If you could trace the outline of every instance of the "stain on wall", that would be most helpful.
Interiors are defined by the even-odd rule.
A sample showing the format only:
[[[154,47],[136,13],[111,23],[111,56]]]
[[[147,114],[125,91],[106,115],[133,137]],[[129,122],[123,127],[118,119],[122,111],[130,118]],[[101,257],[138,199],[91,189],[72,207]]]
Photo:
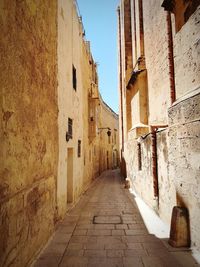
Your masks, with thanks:
[[[1,143],[0,190],[0,231],[1,235],[0,256],[0,266],[25,266],[46,241],[54,227],[54,213],[56,204],[55,196],[58,154],[57,97],[57,80],[56,76],[57,68],[56,55],[57,21],[57,6],[56,1],[9,1],[0,2],[0,40],[1,62],[0,66],[1,102],[2,129],[1,136]]]
[[[170,127],[169,134],[169,140],[170,144],[169,151],[169,176],[174,177],[177,199],[177,204],[185,207],[189,210],[191,237],[191,245],[200,249],[200,240],[199,236],[200,228],[199,224],[200,216],[200,178],[199,174],[200,166],[200,126],[200,90],[198,90],[196,94],[179,102],[169,109],[169,123]]]

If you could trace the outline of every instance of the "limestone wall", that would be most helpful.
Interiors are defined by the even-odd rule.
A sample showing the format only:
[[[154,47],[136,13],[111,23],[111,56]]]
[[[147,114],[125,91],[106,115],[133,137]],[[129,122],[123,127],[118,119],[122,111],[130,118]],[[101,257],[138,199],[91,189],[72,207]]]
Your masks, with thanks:
[[[59,133],[59,155],[58,176],[57,187],[58,209],[58,219],[63,217],[70,203],[75,203],[79,198],[82,192],[87,189],[92,180],[96,178],[101,173],[100,162],[100,136],[98,133],[98,127],[106,121],[110,111],[108,113],[106,117],[101,114],[101,106],[103,103],[99,96],[97,67],[91,55],[89,42],[85,40],[83,26],[76,7],[75,1],[70,1],[58,0],[58,47],[57,51],[58,63],[58,103],[59,115],[58,119]],[[68,123],[68,118],[72,119],[73,125],[73,131],[72,138],[66,139],[66,134],[69,130]],[[73,81],[73,67],[76,71],[76,88],[74,88]],[[78,142],[81,142],[80,149],[80,155],[78,155]],[[114,120],[110,119],[107,124],[112,125]]]
[[[56,41],[57,35],[57,8],[56,1],[25,1],[0,1],[0,47],[1,59],[0,70],[2,129],[1,136],[0,197],[0,266],[26,266],[35,253],[47,240],[54,228],[54,216],[56,204],[56,185],[58,154],[58,131],[57,118],[58,114],[57,99],[57,64],[56,53],[57,45]]]
[[[119,123],[117,114],[116,114],[112,111],[110,109],[103,101],[100,102],[101,108],[101,123],[98,128],[104,128],[109,127],[111,133],[110,138],[107,133],[108,129],[99,130],[100,142],[100,148],[101,152],[100,159],[101,169],[103,170],[115,168],[118,166],[119,150]]]
[[[170,127],[169,132],[169,176],[173,177],[176,188],[176,200],[178,205],[186,207],[189,211],[190,221],[191,241],[191,245],[197,247],[200,251],[200,235],[199,237],[200,227],[199,223],[200,219],[200,177],[199,173],[200,167],[200,143],[199,139],[200,129],[200,90],[195,90],[193,94],[189,95],[182,100],[174,104],[169,110],[169,123]]]
[[[153,181],[152,166],[152,143],[151,134],[144,136],[138,140],[134,139],[134,135],[131,131],[129,134],[129,140],[126,146],[125,155],[127,166],[127,175],[131,180],[132,185],[136,191],[142,198],[165,222],[169,224],[171,219],[171,212],[173,207],[176,203],[174,182],[173,177],[169,176],[168,149],[168,130],[163,130],[156,133],[157,147],[157,157],[158,179],[159,196],[156,199],[154,196]],[[141,148],[141,170],[139,170],[138,157],[138,148],[137,143],[140,142]]]
[[[190,215],[191,240],[192,245],[200,250],[199,227],[199,154],[199,104],[200,68],[199,53],[200,41],[199,43],[200,30],[199,26],[200,6],[196,10],[182,26],[179,31],[175,31],[175,26],[176,18],[173,13],[171,14],[172,24],[172,40],[174,52],[175,83],[176,100],[172,106],[170,99],[170,95],[169,52],[168,48],[169,44],[169,35],[167,29],[167,12],[161,7],[163,0],[151,0],[147,1],[143,1],[143,14],[144,36],[145,58],[146,62],[148,87],[147,99],[148,105],[148,121],[147,125],[138,124],[137,110],[141,108],[142,104],[138,103],[137,88],[141,88],[142,84],[138,75],[133,82],[133,88],[131,98],[123,97],[123,106],[129,111],[123,116],[124,124],[128,125],[128,121],[132,121],[132,128],[127,132],[127,128],[124,129],[124,133],[128,137],[125,141],[125,148],[124,155],[127,166],[128,176],[132,181],[134,188],[145,201],[150,206],[155,210],[164,221],[170,224],[171,214],[173,206],[178,205],[187,207]],[[151,133],[154,128],[156,125],[158,185],[159,192],[158,199],[154,197],[153,186],[152,163],[152,146]],[[136,15],[132,9],[132,40],[133,52],[139,49],[140,38],[134,35],[134,30],[138,31],[138,14],[139,10],[136,1],[132,0],[132,5],[135,9]],[[141,148],[141,170],[138,169],[138,147],[137,142],[140,142]],[[127,54],[124,53],[121,60],[122,68],[124,68],[123,63]],[[121,48],[124,49],[124,39],[122,33],[121,43]],[[125,70],[122,70],[122,74],[120,78],[124,81]],[[176,10],[176,16],[181,15],[182,10]],[[123,81],[122,85],[125,92],[127,85]],[[122,0],[120,4],[121,10],[125,1]],[[125,24],[121,21],[122,32]]]
[[[157,161],[158,175],[159,197],[159,202],[158,213],[162,220],[169,224],[170,224],[171,220],[171,215],[173,207],[174,206],[176,205],[176,199],[174,181],[175,177],[169,174],[169,149],[170,145],[169,136],[169,129],[164,129],[166,130],[161,131],[156,134],[157,140]]]
[[[118,128],[118,116],[107,107],[106,115],[101,111],[101,107],[105,105],[99,96],[97,70],[89,48],[89,43],[84,39],[83,26],[74,0],[45,1],[41,2],[25,0],[27,1],[0,1],[0,40],[1,62],[0,66],[1,102],[1,108],[2,116],[0,137],[2,150],[0,156],[0,266],[4,267],[13,265],[17,267],[29,266],[34,257],[41,249],[54,231],[58,221],[62,219],[70,206],[75,204],[81,195],[102,170],[100,166],[100,135],[98,135],[98,127],[106,123],[109,128]],[[95,85],[96,90],[95,111],[95,124],[93,140],[91,140],[90,130],[91,126],[89,108],[91,87]],[[69,139],[65,136],[71,130],[67,121],[72,118],[72,135]],[[109,146],[108,150],[111,156],[113,146]]]
[[[189,19],[186,24],[184,24],[180,31],[174,34],[174,49],[175,71],[176,95],[177,99],[184,95],[189,91],[196,89],[200,84],[200,29],[199,25],[200,21],[200,5]]]
[[[72,196],[73,200],[76,201],[82,191],[82,181],[83,177],[81,171],[83,167],[83,157],[81,152],[81,157],[78,157],[77,151],[78,147],[78,141],[79,139],[83,145],[83,122],[82,118],[83,108],[82,94],[83,89],[82,80],[82,65],[81,58],[83,57],[82,50],[83,43],[82,32],[82,25],[79,20],[74,2],[72,1],[64,1],[60,0],[58,3],[58,47],[57,51],[58,63],[58,102],[59,116],[58,120],[59,132],[59,155],[58,178],[57,192],[58,202],[59,216],[63,216],[66,211],[67,205],[67,188],[69,184],[69,178],[72,177],[72,185],[71,190],[73,191]],[[68,131],[68,118],[72,119],[73,123],[73,137],[66,142],[66,134]],[[72,173],[68,175],[67,170],[69,161],[68,156],[69,149],[72,149],[73,166]],[[76,91],[73,87],[73,82],[72,71],[74,65],[76,72],[77,86]]]
[[[143,1],[143,8],[144,40],[145,52],[146,66],[148,74],[148,93],[149,115],[149,125],[156,124],[167,124],[167,109],[170,105],[170,89],[169,79],[168,54],[167,31],[166,13],[161,6],[163,0],[152,0],[148,1]]]

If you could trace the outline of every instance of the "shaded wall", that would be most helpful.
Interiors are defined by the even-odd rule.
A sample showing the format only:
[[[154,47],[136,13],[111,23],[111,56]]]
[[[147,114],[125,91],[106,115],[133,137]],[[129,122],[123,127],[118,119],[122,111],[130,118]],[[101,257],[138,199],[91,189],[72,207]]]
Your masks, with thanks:
[[[55,197],[58,155],[57,96],[57,84],[56,75],[57,69],[56,54],[57,22],[56,24],[57,12],[56,1],[45,1],[41,2],[35,1],[1,1],[0,8],[0,40],[1,62],[0,66],[1,102],[2,125],[1,140],[0,191],[0,266],[9,267],[12,263],[16,266],[26,266],[36,251],[46,242],[54,227],[54,215],[56,203]]]

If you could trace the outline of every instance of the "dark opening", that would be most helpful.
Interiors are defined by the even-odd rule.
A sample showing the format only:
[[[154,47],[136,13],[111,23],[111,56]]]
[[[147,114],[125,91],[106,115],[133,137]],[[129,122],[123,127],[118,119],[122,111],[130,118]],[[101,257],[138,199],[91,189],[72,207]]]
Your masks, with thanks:
[[[81,157],[81,140],[78,140],[78,157]]]
[[[68,118],[68,135],[72,140],[73,134],[73,120],[70,118]]]
[[[76,67],[75,69],[74,64],[72,69],[73,83],[73,89],[76,90],[77,88],[77,82],[76,71]]]

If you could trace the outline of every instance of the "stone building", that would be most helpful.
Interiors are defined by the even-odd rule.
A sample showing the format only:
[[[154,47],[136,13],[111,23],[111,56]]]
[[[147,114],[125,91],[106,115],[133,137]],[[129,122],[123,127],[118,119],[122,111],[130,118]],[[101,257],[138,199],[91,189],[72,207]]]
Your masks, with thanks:
[[[1,102],[2,119],[0,136],[1,144],[0,163],[0,266],[28,266],[34,256],[44,245],[55,229],[57,222],[61,220],[69,207],[75,203],[90,184],[104,169],[117,167],[118,151],[118,117],[102,100],[98,90],[98,79],[96,65],[91,54],[89,44],[84,37],[84,31],[81,19],[77,12],[76,2],[72,0],[64,1],[60,0],[44,1],[9,1],[0,2],[0,44],[1,62],[0,66]],[[106,162],[101,161],[106,154]]]
[[[133,188],[142,198],[166,223],[170,224],[173,206],[178,206],[188,208],[189,216],[191,246],[200,251],[200,144],[199,138],[200,130],[200,44],[200,1],[166,0],[152,0],[148,1],[136,0],[121,0],[118,10],[119,27],[118,31],[119,47],[119,81],[120,103],[120,148],[122,173],[130,179]]]

